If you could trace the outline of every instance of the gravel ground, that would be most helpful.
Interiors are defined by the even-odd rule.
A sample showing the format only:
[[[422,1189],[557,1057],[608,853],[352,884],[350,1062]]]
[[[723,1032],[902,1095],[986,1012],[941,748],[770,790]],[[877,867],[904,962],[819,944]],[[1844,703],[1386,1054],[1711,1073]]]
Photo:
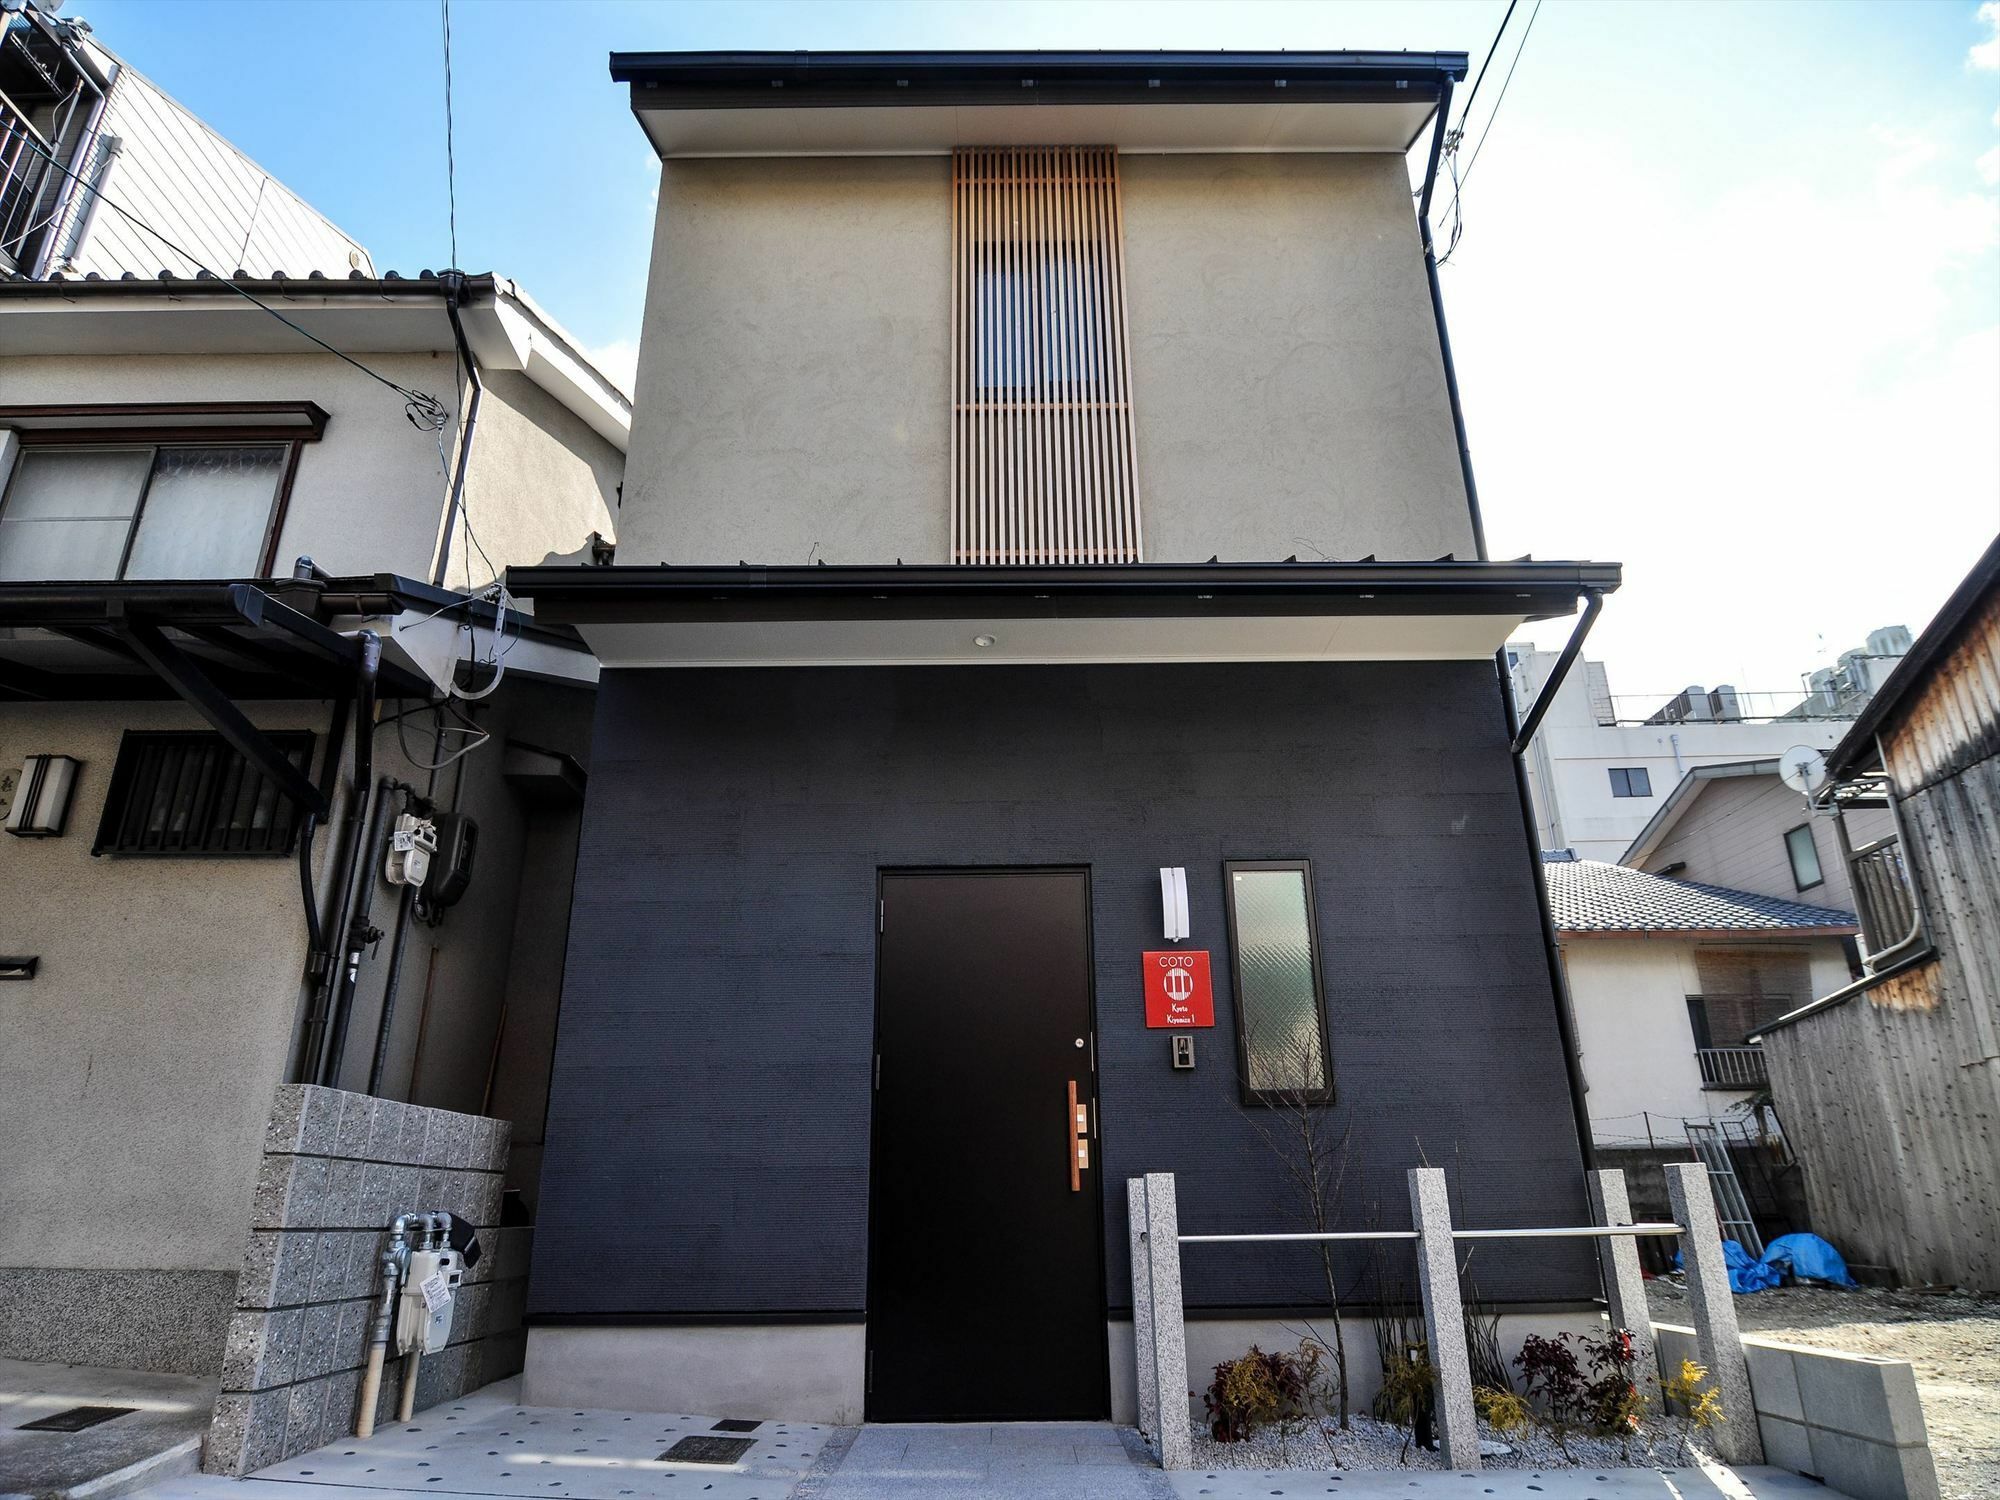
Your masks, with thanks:
[[[2000,1299],[1956,1292],[1937,1294],[1864,1288],[1851,1291],[1810,1287],[1787,1287],[1736,1297],[1735,1304],[1740,1328],[1805,1344],[1905,1359],[1913,1366],[1944,1500],[1991,1500],[2000,1494]],[[1684,1290],[1669,1281],[1648,1282],[1651,1309],[1655,1320],[1686,1324],[1692,1315]]]
[[[1195,1427],[1193,1456],[1196,1469],[1243,1469],[1276,1470],[1287,1468],[1396,1469],[1443,1469],[1441,1456],[1410,1445],[1405,1453],[1406,1429],[1357,1415],[1346,1433],[1327,1423],[1323,1442],[1309,1428],[1285,1437],[1269,1427],[1240,1443],[1216,1443],[1202,1426]],[[1517,1433],[1499,1439],[1480,1423],[1482,1440],[1503,1443],[1513,1451],[1501,1455],[1488,1449],[1482,1459],[1485,1467],[1532,1470],[1657,1467],[1669,1470],[1690,1465],[1676,1438],[1662,1434],[1656,1448],[1643,1434],[1628,1444],[1581,1434],[1567,1437],[1568,1456],[1547,1436],[1539,1432]]]

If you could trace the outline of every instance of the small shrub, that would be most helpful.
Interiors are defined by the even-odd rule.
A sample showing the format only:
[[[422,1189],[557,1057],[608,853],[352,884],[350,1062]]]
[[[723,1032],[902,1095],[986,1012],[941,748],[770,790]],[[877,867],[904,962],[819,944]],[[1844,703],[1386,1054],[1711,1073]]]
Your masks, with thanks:
[[[1492,1431],[1502,1436],[1526,1430],[1533,1425],[1533,1414],[1526,1401],[1512,1391],[1482,1386],[1475,1388],[1473,1398],[1476,1412]]]
[[[1706,1429],[1725,1419],[1718,1392],[1713,1386],[1707,1385],[1708,1370],[1696,1361],[1684,1359],[1677,1374],[1662,1384],[1662,1395],[1677,1418],[1676,1436],[1684,1457],[1691,1455],[1691,1439],[1694,1431]]]
[[[1259,1427],[1272,1423],[1295,1423],[1309,1415],[1309,1390],[1318,1367],[1317,1349],[1310,1357],[1312,1369],[1308,1372],[1297,1355],[1280,1352],[1267,1353],[1254,1345],[1244,1356],[1217,1364],[1204,1400],[1212,1435],[1217,1442],[1246,1441]]]
[[[1586,1383],[1568,1333],[1551,1340],[1529,1334],[1514,1362],[1522,1370],[1528,1396],[1539,1403],[1544,1426],[1567,1458],[1566,1435],[1576,1428],[1584,1412]]]
[[[1639,1431],[1647,1402],[1633,1380],[1634,1344],[1630,1332],[1614,1328],[1595,1338],[1585,1338],[1580,1343],[1593,1378],[1586,1384],[1583,1395],[1584,1408],[1594,1432],[1626,1438]]]
[[[1407,1462],[1409,1449],[1420,1428],[1428,1425],[1430,1411],[1435,1398],[1435,1372],[1429,1360],[1427,1344],[1414,1343],[1405,1346],[1400,1357],[1386,1357],[1383,1369],[1383,1385],[1373,1404],[1377,1418],[1408,1430],[1401,1453],[1401,1461]]]

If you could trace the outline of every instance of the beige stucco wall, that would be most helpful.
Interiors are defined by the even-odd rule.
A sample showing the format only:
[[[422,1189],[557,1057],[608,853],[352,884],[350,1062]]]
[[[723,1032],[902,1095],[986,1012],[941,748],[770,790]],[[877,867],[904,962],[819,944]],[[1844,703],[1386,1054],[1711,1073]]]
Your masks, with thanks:
[[[1685,997],[1702,991],[1694,957],[1703,940],[1670,934],[1566,933],[1563,938],[1563,959],[1573,1004],[1594,1138],[1598,1144],[1646,1144],[1648,1120],[1656,1138],[1679,1139],[1679,1121],[1723,1116],[1750,1092],[1703,1090]],[[1838,938],[1787,940],[1778,946],[1809,952],[1814,993],[1823,994],[1848,981],[1846,962]],[[1754,937],[1708,945],[1737,949],[1760,946]]]
[[[253,1173],[273,1090],[282,1078],[299,1003],[306,944],[295,860],[92,858],[90,852],[122,730],[205,728],[193,712],[177,704],[0,705],[0,764],[18,765],[30,753],[63,753],[83,761],[66,834],[49,840],[0,837],[0,950],[42,959],[34,980],[0,985],[0,1265],[235,1271],[240,1266]],[[262,728],[313,728],[322,751],[328,709],[304,703],[256,705],[252,715]]]
[[[805,563],[813,552],[831,562],[944,561],[948,548],[949,160],[930,158],[671,161],[663,166],[619,554],[620,563]]]
[[[621,535],[621,562],[945,562],[949,549],[950,165],[944,157],[666,162],[663,170]],[[1126,156],[1122,159],[1138,470],[1149,559],[1275,559],[1289,554],[1413,558],[1471,554],[1472,538],[1403,161],[1395,156]]]
[[[495,371],[487,375],[467,473],[464,505],[479,546],[469,546],[461,519],[453,540],[446,581],[452,587],[480,588],[508,565],[531,565],[545,561],[589,561],[587,546],[592,531],[615,541],[619,485],[623,478],[624,454],[519,371]]]
[[[279,537],[276,570],[287,574],[296,555],[307,554],[333,574],[389,571],[428,578],[446,490],[435,434],[417,431],[405,418],[402,399],[361,372],[327,355],[187,355],[0,358],[0,405],[110,402],[311,400],[330,415],[322,441],[305,445]],[[436,394],[452,407],[453,362],[430,354],[367,355],[369,364],[409,388]],[[447,450],[455,437],[446,429]]]
[[[1428,560],[1448,552],[1472,556],[1472,536],[1404,160],[1378,155],[1241,154],[1121,157],[1137,452],[1148,559],[1157,561],[1268,560],[1289,555]]]
[[[402,397],[332,356],[308,354],[0,358],[0,405],[166,401],[311,400],[329,413],[323,439],[305,444],[278,538],[275,571],[288,575],[294,558],[303,553],[334,574],[394,572],[427,581],[433,564],[448,486],[437,434],[419,431],[405,419]],[[519,371],[490,373],[467,474],[467,507],[485,556],[467,546],[462,523],[453,541],[449,583],[466,587],[466,557],[472,557],[471,587],[488,583],[499,568],[581,553],[592,530],[613,538],[623,454]],[[368,364],[409,388],[437,395],[453,410],[453,362],[445,355],[361,353]],[[456,421],[441,433],[446,459],[456,461]]]
[[[1810,814],[1802,796],[1774,775],[1718,778],[1701,784],[1695,798],[1657,849],[1644,861],[1643,868],[1656,873],[1676,864],[1685,866],[1678,877],[1848,911],[1854,908],[1853,890],[1831,816]],[[1786,838],[1787,830],[1803,825],[1811,829],[1823,878],[1820,884],[1800,891],[1794,878]],[[1894,833],[1894,819],[1886,809],[1856,811],[1846,815],[1848,837],[1857,847]]]

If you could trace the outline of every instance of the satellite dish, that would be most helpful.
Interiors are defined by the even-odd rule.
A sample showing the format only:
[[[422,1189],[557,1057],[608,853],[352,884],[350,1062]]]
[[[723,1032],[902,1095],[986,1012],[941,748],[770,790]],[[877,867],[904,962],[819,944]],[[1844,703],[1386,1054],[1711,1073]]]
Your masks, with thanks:
[[[1826,778],[1827,762],[1824,752],[1811,746],[1799,745],[1786,750],[1780,757],[1780,777],[1786,784],[1807,797]]]

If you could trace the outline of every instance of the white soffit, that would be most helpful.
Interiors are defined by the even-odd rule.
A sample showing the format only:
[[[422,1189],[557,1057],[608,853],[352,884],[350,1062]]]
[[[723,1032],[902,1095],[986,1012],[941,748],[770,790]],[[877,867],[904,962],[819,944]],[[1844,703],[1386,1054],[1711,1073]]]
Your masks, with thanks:
[[[661,157],[796,155],[947,154],[956,146],[1111,144],[1126,153],[1294,151],[1307,152],[1405,152],[1432,116],[1435,102],[1426,97],[1384,102],[1076,104],[1042,105],[764,107],[723,109],[637,108],[640,120]]]
[[[1145,618],[970,618],[899,620],[671,621],[581,623],[577,627],[604,667],[799,666],[954,664],[1167,663],[1210,662],[1488,660],[1524,621],[1525,615],[1385,615],[1294,615]]]

